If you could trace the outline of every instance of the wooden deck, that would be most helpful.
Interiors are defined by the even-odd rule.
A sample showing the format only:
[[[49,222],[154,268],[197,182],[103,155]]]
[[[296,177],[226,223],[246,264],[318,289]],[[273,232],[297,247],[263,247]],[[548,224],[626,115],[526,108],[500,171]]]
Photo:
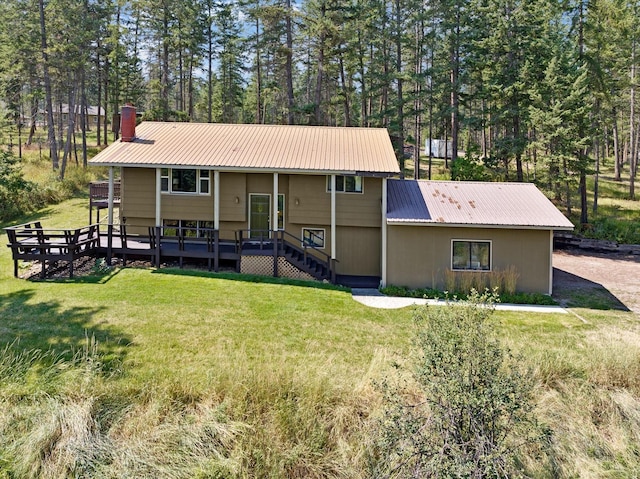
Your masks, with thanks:
[[[110,226],[106,227],[96,224],[73,230],[57,230],[44,228],[37,222],[5,228],[7,233],[14,263],[14,276],[18,277],[18,261],[39,261],[42,265],[41,277],[46,278],[47,266],[63,261],[68,264],[69,276],[73,277],[74,260],[87,256],[104,256],[110,265],[114,257],[122,258],[125,267],[128,260],[144,258],[158,268],[165,261],[178,261],[180,267],[188,260],[204,261],[210,271],[219,271],[221,261],[234,266],[235,271],[239,271],[242,256],[273,256],[273,275],[278,276],[277,258],[283,257],[298,269],[318,279],[335,281],[335,270],[329,256],[313,247],[302,245],[302,241],[283,231],[277,233],[253,231],[251,236],[246,230],[236,231],[234,239],[221,239],[218,230],[210,229],[147,227],[148,234],[132,234],[127,232],[128,225]]]

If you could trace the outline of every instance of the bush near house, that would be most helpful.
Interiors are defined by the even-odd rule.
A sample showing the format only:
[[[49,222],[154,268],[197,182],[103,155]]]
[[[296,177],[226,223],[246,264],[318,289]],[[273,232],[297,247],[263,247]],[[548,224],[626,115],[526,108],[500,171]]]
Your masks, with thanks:
[[[534,379],[532,373],[500,343],[492,316],[495,295],[472,293],[463,305],[432,308],[422,306],[414,314],[416,329],[413,349],[406,368],[399,369],[402,380],[398,385],[399,377],[388,379],[381,384],[386,402],[380,424],[380,436],[374,449],[375,477],[396,478],[454,477],[489,478],[520,477],[522,472],[517,458],[524,447],[532,449],[543,437],[533,414]]]

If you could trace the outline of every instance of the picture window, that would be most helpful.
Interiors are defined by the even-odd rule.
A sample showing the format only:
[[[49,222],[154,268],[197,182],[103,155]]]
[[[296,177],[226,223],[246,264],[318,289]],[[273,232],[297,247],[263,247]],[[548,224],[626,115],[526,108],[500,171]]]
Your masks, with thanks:
[[[486,241],[452,240],[452,270],[483,271],[491,271],[491,241]]]

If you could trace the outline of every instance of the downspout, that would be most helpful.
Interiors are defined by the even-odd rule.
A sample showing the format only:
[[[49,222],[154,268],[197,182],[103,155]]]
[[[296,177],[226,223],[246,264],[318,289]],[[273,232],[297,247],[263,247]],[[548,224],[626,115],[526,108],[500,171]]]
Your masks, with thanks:
[[[273,256],[273,276],[276,277],[278,276],[278,185],[279,175],[276,171],[273,174],[273,204],[272,221],[271,228],[273,232],[273,249],[274,247]]]
[[[387,286],[387,178],[382,178],[382,213],[381,236],[382,240],[381,253],[381,277],[380,288]]]
[[[332,265],[331,264],[332,271],[335,267],[336,253],[336,212],[336,175],[332,173],[331,178],[331,242],[331,259]]]

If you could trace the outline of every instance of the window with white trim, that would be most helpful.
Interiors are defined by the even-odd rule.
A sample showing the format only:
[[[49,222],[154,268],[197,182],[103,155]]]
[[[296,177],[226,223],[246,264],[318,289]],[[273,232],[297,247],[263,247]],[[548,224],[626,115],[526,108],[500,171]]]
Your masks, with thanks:
[[[336,175],[336,192],[347,193],[363,193],[363,176],[341,175]],[[327,176],[327,192],[331,192],[331,176]]]
[[[325,229],[313,228],[302,228],[302,238],[303,242],[302,246],[312,246],[316,248],[324,249],[325,245]]]
[[[208,170],[186,169],[179,169],[161,168],[161,192],[173,194],[195,194],[210,195],[210,173]]]
[[[491,271],[491,241],[452,240],[452,257],[451,270],[474,271]]]

